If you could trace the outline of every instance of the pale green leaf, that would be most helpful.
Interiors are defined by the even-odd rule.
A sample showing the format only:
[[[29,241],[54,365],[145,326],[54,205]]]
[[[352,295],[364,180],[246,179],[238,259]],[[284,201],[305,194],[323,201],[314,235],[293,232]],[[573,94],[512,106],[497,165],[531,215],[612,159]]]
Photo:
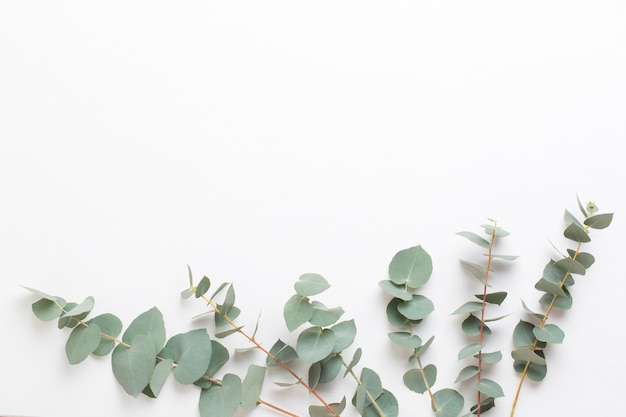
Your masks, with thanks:
[[[460,263],[463,269],[467,272],[472,276],[480,281],[485,286],[485,279],[487,271],[486,267],[475,263],[463,260],[460,260]],[[487,286],[491,286],[488,283]]]
[[[411,288],[417,288],[425,283],[429,280],[432,273],[432,260],[429,254],[420,245],[399,251],[395,254],[389,266],[389,277],[395,284],[402,285],[406,284]]]
[[[435,336],[431,336],[426,342],[415,351],[415,354],[418,356],[422,355],[430,346],[433,343]]]
[[[320,368],[319,383],[322,384],[328,383],[334,380],[337,376],[341,370],[343,366],[343,358],[339,355],[335,355],[324,359],[320,362]]]
[[[189,284],[190,288],[194,286],[193,282],[193,278],[192,271],[189,265],[187,265],[188,270]]]
[[[165,343],[166,336],[163,317],[161,312],[155,307],[152,308],[141,314],[133,320],[125,332],[122,338],[123,342],[130,344],[131,342],[136,336],[141,335],[149,337],[153,344],[155,352],[159,352]]]
[[[314,300],[311,304],[313,308],[313,313],[309,321],[313,325],[324,327],[329,326],[335,323],[344,313],[344,311],[341,307],[329,308],[320,302]]]
[[[130,348],[120,344],[113,350],[112,357],[112,367],[114,375],[117,380],[126,392],[136,398],[149,383],[155,366],[156,354],[154,342],[149,336],[139,334],[133,337]]]
[[[381,411],[385,417],[398,417],[399,409],[397,400],[392,393],[387,390],[383,389],[383,391],[375,400],[376,404]],[[380,413],[374,405],[375,404],[368,404],[363,411],[362,417],[380,417]]]
[[[258,401],[262,388],[265,376],[266,369],[267,368],[253,364],[248,367],[246,375],[242,384],[242,399],[241,404],[244,409],[250,411],[254,409],[258,405]]]
[[[187,299],[194,295],[194,293],[190,288],[184,289],[186,290],[181,291],[181,296],[183,299]]]
[[[428,316],[432,312],[434,311],[434,306],[431,300],[424,296],[420,295],[413,295],[412,300],[400,303],[397,308],[400,313],[405,317],[411,320],[420,320]]]
[[[475,233],[467,231],[457,232],[456,234],[466,238],[472,242],[486,249],[490,249],[491,245],[487,240],[480,236]]]
[[[476,389],[482,393],[491,397],[496,398],[503,397],[504,393],[500,385],[494,381],[486,378],[482,378],[480,382],[476,384]],[[485,410],[481,408],[481,411],[485,411]]]
[[[322,360],[332,352],[335,345],[335,336],[333,331],[329,329],[325,329],[315,326],[304,330],[298,337],[296,345],[296,350],[300,359],[309,364]]]
[[[575,250],[571,249],[567,249],[569,255],[577,261],[579,262],[587,269],[593,265],[595,261],[595,260],[594,256],[589,253],[585,252],[576,252]]]
[[[390,338],[392,342],[401,346],[413,349],[417,349],[422,345],[422,341],[418,335],[413,334],[406,332],[394,332],[392,333],[388,333],[388,337]]]
[[[291,296],[285,305],[283,310],[283,314],[288,331],[293,331],[301,325],[309,321],[313,314],[313,307],[307,297],[297,294]]]
[[[484,228],[484,232],[489,236],[494,235],[500,237],[505,237],[510,235],[510,233],[500,227],[496,227],[493,225],[481,225],[482,228]]]
[[[431,364],[424,366],[423,373],[418,369],[413,368],[407,371],[403,376],[403,382],[407,388],[415,392],[422,394],[435,384],[437,375],[437,370],[435,366]],[[426,380],[423,379],[425,375]]]
[[[412,297],[412,294],[406,290],[406,286],[404,285],[396,284],[389,280],[383,280],[378,283],[380,287],[390,295],[397,298],[401,299],[405,301],[409,301]]]
[[[213,384],[207,389],[203,389],[200,396],[199,405],[200,417],[233,417],[237,411],[242,398],[242,384],[240,379],[237,375],[231,374],[226,374],[222,380],[222,385]]]
[[[66,356],[70,364],[78,364],[87,358],[97,348],[100,343],[100,328],[96,323],[86,326],[78,326],[71,332],[65,347]]]
[[[591,228],[598,229],[603,229],[607,227],[611,224],[613,217],[613,213],[606,213],[604,214],[598,214],[585,219],[584,224]]]
[[[474,315],[470,314],[462,323],[462,329],[464,333],[471,337],[479,336],[481,329],[481,320]],[[489,327],[483,324],[483,333],[487,335],[492,333]]]
[[[94,305],[94,297],[89,296],[81,303],[75,307],[70,310],[65,312],[63,316],[69,317],[73,317],[81,315],[89,312],[93,309]]]
[[[547,365],[540,365],[524,361],[515,360],[513,366],[516,372],[520,373],[520,374],[524,372],[526,368],[528,368],[526,372],[529,379],[533,381],[538,382],[542,381],[545,377],[547,373]],[[543,357],[543,351],[537,351],[537,353]]]
[[[569,239],[577,242],[582,243],[590,242],[591,240],[586,230],[575,224],[570,224],[564,231],[564,236]]]
[[[405,301],[398,298],[392,298],[386,307],[386,312],[387,318],[390,324],[397,328],[401,329],[406,328],[410,321],[398,311],[398,306]]]
[[[121,332],[123,325],[120,319],[114,315],[109,313],[105,313],[95,317],[88,321],[87,324],[97,324],[101,332],[109,337],[101,336],[99,345],[92,353],[97,356],[104,356],[110,353],[115,346],[115,341],[110,338],[117,338]]]
[[[502,354],[499,350],[495,352],[488,352],[490,353],[482,352],[481,355],[482,361],[489,364],[494,364],[499,362],[502,358]]]
[[[584,266],[579,262],[571,258],[567,257],[559,260],[555,262],[555,266],[562,271],[580,275],[585,275],[586,271]]]
[[[208,369],[211,358],[212,347],[211,340],[205,329],[197,329],[176,335],[169,339],[164,347],[174,353],[174,361],[177,365],[173,372],[174,377],[180,384],[192,384],[204,375],[205,371]]]
[[[514,329],[513,336],[513,342],[516,347],[528,347],[534,345],[536,338],[533,331],[535,325],[531,323],[526,321],[520,320]]]
[[[455,381],[455,383],[457,383],[468,380],[472,378],[478,374],[478,367],[473,365],[471,365],[462,369],[457,377]]]
[[[266,357],[266,364],[271,367],[272,366],[279,366],[273,358],[275,358],[283,363],[287,363],[299,356],[293,347],[289,346],[279,339],[272,347],[269,352],[271,356]]]
[[[294,288],[297,294],[305,297],[319,294],[328,289],[330,285],[327,280],[318,274],[312,273],[301,274],[298,281],[294,284]]]
[[[529,348],[523,347],[524,348],[519,348],[512,351],[511,355],[513,359],[521,361],[534,363],[540,365],[545,365],[546,363],[544,358],[540,356]]]
[[[483,304],[479,302],[466,302],[460,307],[451,314],[454,315],[471,313],[482,310]]]
[[[486,302],[492,304],[501,305],[507,296],[507,292],[496,292],[488,294],[487,294],[486,298]],[[474,296],[481,300],[483,300],[483,294],[477,294]]]
[[[362,354],[362,349],[358,347],[354,353],[354,354],[352,359],[348,365],[344,374],[344,377],[357,365],[361,358]]]
[[[482,349],[482,345],[478,343],[473,343],[464,347],[459,351],[458,356],[458,360],[461,360],[472,356],[477,353]]]
[[[542,278],[535,284],[535,288],[540,291],[542,291],[559,296],[567,296],[563,289],[558,285],[550,282]]]
[[[354,341],[357,331],[355,322],[352,318],[351,320],[345,321],[338,323],[330,328],[333,332],[335,336],[335,344],[332,352],[338,353],[344,350],[350,346]]]
[[[233,328],[220,332],[215,333],[215,337],[218,338],[224,338],[232,334],[239,332],[244,326],[240,326]]]
[[[155,398],[159,395],[167,379],[174,364],[173,360],[169,359],[165,359],[156,364],[154,369],[150,380],[149,387]]]
[[[311,388],[315,389],[319,383],[320,376],[321,372],[321,361],[319,362],[314,363],[309,367],[308,374],[308,384]]]
[[[209,278],[205,276],[203,276],[203,277],[198,284],[195,291],[195,298],[199,298],[203,296],[209,289],[211,284]]]
[[[60,317],[63,313],[62,306],[64,306],[65,302],[61,305],[54,301],[44,298],[32,303],[32,310],[37,318],[43,321],[51,321],[56,319]]]
[[[520,256],[514,255],[509,255],[495,254],[491,254],[491,257],[508,261],[512,261],[517,259]],[[489,255],[484,255],[487,256]]]
[[[570,212],[567,210],[565,210],[564,215],[564,220],[567,225],[574,224],[581,228],[584,228],[583,224]]]
[[[553,324],[546,324],[543,328],[539,327],[535,327],[533,330],[534,335],[538,340],[549,343],[562,343],[564,339],[565,335],[563,331],[557,326]]]
[[[21,287],[25,289],[41,298],[43,298],[51,301],[56,302],[62,307],[65,306],[66,302],[63,298],[57,296],[53,296],[39,290],[32,288],[24,286]]]
[[[435,412],[436,417],[457,417],[463,408],[464,402],[463,396],[453,389],[443,389],[433,393],[434,401],[432,405]],[[437,408],[434,407],[436,403]]]

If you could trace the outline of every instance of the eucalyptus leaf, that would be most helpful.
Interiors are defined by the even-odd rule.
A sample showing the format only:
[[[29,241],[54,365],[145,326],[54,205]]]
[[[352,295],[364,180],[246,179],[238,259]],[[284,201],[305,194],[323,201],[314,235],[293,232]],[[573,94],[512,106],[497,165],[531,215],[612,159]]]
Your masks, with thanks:
[[[233,417],[237,411],[242,398],[242,384],[240,379],[237,375],[231,374],[226,374],[222,380],[221,385],[213,384],[207,389],[201,391],[199,403],[200,417]]]
[[[232,328],[221,332],[217,332],[215,335],[216,338],[224,338],[230,335],[241,331],[242,328],[246,326],[237,326],[239,327]]]
[[[329,308],[317,301],[313,301],[311,304],[313,307],[313,313],[309,321],[310,324],[323,327],[332,325],[344,314],[344,310],[341,307]]]
[[[32,310],[37,318],[43,321],[51,321],[59,318],[63,314],[63,310],[57,302],[44,298],[32,303]],[[65,303],[62,304],[65,305]]]
[[[349,372],[351,372],[354,367],[358,364],[361,358],[362,354],[362,350],[361,348],[357,348],[353,355],[353,357],[348,365],[344,374],[344,378]]]
[[[410,320],[400,313],[397,307],[404,302],[404,301],[399,298],[392,298],[386,307],[386,312],[387,318],[390,324],[396,328],[403,329],[407,327],[410,321]]]
[[[539,300],[539,304],[546,306],[546,307],[552,305],[557,308],[564,310],[567,310],[571,308],[573,303],[573,300],[567,288],[563,288],[563,289],[567,296],[555,296],[551,294],[544,294]]]
[[[150,380],[149,387],[154,397],[157,397],[162,389],[167,379],[174,364],[173,360],[169,359],[165,359],[156,364],[154,369]]]
[[[333,403],[329,404],[329,405],[333,411],[332,413],[329,409],[324,406],[313,405],[309,406],[309,417],[335,417],[340,415],[344,411],[346,404],[346,400],[344,396],[340,403]]]
[[[434,400],[432,404],[436,417],[457,417],[463,408],[464,402],[463,396],[453,389],[443,389],[433,393]]]
[[[471,337],[479,336],[481,329],[481,320],[474,315],[470,314],[462,323],[462,329],[465,334]],[[487,325],[482,324],[483,334],[488,335],[486,334],[491,334],[491,330]]]
[[[476,389],[482,393],[491,397],[496,398],[503,397],[504,393],[500,385],[494,381],[486,378],[482,378],[480,382],[476,384]],[[485,411],[482,408],[481,411]]]
[[[357,331],[354,319],[349,320],[338,323],[330,328],[333,332],[335,336],[335,344],[333,348],[333,352],[338,353],[348,348],[353,343],[356,336]]]
[[[547,324],[542,327],[536,327],[533,329],[533,333],[538,340],[548,343],[562,343],[564,339],[565,335],[563,331],[557,326],[553,324]]]
[[[293,331],[301,325],[309,321],[313,314],[313,307],[309,301],[308,297],[296,294],[289,298],[283,309],[283,314],[288,331]]]
[[[323,359],[333,352],[336,338],[333,331],[329,329],[323,329],[317,326],[315,326],[304,330],[297,338],[296,350],[300,359],[309,364],[316,362]]]
[[[595,258],[592,254],[585,252],[576,252],[575,250],[571,249],[567,249],[569,255],[577,261],[581,263],[586,269],[590,268],[594,263],[595,262]]]
[[[156,353],[154,341],[148,335],[138,334],[132,338],[132,343],[129,348],[120,344],[116,346],[112,353],[112,367],[114,376],[126,392],[133,397],[137,397],[150,382],[155,365]]]
[[[398,417],[399,409],[397,400],[393,394],[384,388],[383,391],[375,400],[377,408],[372,403],[364,408],[362,416],[365,417],[380,417],[380,412],[377,410],[379,409],[385,417]]]
[[[210,364],[212,348],[211,340],[205,329],[197,329],[180,334],[174,336],[167,341],[165,348],[174,352],[176,366],[173,372],[174,377],[180,384],[192,384],[204,375]]]
[[[228,325],[238,317],[240,313],[240,309],[235,306],[226,306],[217,304],[217,308],[220,314],[214,314],[215,324],[217,328],[219,328]],[[225,310],[228,313],[224,313]],[[228,319],[227,321],[226,316]]]
[[[561,285],[564,281],[566,285],[573,285],[574,281],[571,275],[567,274],[567,270],[557,267],[556,262],[551,259],[544,268],[542,278],[549,282],[558,286],[562,286]]]
[[[477,366],[472,365],[468,366],[467,366],[461,370],[455,381],[455,383],[457,383],[468,380],[472,378],[478,374],[479,370]]]
[[[535,288],[540,291],[542,291],[558,296],[567,296],[563,289],[558,285],[550,282],[542,278],[535,284]]]
[[[87,326],[78,326],[71,332],[65,347],[66,356],[70,364],[78,364],[87,358],[97,348],[100,343],[100,327],[96,324],[91,324]]]
[[[388,334],[388,336],[394,343],[407,348],[416,349],[422,345],[422,341],[418,335],[412,334],[408,332],[393,332]]]
[[[579,262],[571,258],[567,257],[559,260],[555,262],[555,266],[561,270],[567,273],[567,272],[580,275],[585,275],[586,271],[584,266]]]
[[[495,352],[488,352],[490,353],[482,352],[481,354],[481,358],[483,362],[490,364],[494,364],[499,362],[502,358],[502,354],[499,350]]]
[[[591,240],[587,231],[576,224],[572,223],[565,229],[564,234],[565,237],[576,242],[583,243],[590,242]]]
[[[512,351],[511,355],[513,359],[526,362],[530,362],[539,365],[545,365],[545,359],[529,348],[523,347],[524,348],[519,348]]]
[[[283,363],[287,363],[294,359],[298,357],[297,352],[290,346],[286,344],[281,340],[279,339],[272,347],[269,352],[271,356],[266,357],[266,364],[271,367],[274,366],[279,366],[273,358],[275,358]]]
[[[194,295],[194,291],[193,291],[189,288],[187,288],[182,291],[181,292],[181,296],[183,299],[187,299]]]
[[[411,390],[420,394],[425,392],[435,384],[437,375],[437,369],[434,365],[430,364],[423,368],[423,373],[419,369],[413,368],[407,371],[403,376],[403,381],[406,387]]]
[[[21,287],[23,288],[41,298],[42,298],[55,302],[59,304],[61,308],[65,306],[66,302],[63,298],[56,296],[50,295],[46,293],[36,289],[24,286]]]
[[[203,296],[209,290],[211,283],[209,278],[205,276],[203,276],[203,277],[198,284],[195,291],[195,298],[199,298]]]
[[[493,225],[481,225],[487,235],[494,235],[500,237],[505,237],[510,235],[510,233],[500,227],[497,227]]]
[[[165,342],[166,336],[163,317],[161,312],[155,306],[141,314],[133,320],[123,335],[122,341],[128,344],[138,335],[146,336],[151,340],[154,346],[154,351],[159,353]]]
[[[379,282],[379,286],[390,295],[397,298],[407,301],[411,300],[412,294],[406,290],[406,286],[404,285],[396,284],[392,281],[388,280],[383,280]]]
[[[456,234],[466,238],[477,245],[486,249],[489,249],[491,246],[490,242],[475,233],[467,231],[462,231],[464,232],[460,232],[456,233]]]
[[[64,313],[63,316],[72,317],[78,316],[83,314],[88,313],[93,309],[95,301],[93,297],[89,296],[82,302],[79,305]]]
[[[333,355],[319,362],[320,368],[319,383],[322,384],[328,383],[332,381],[337,377],[343,366],[343,360],[340,355]]]
[[[459,351],[458,356],[458,360],[461,360],[472,356],[477,353],[482,349],[482,345],[478,343],[473,343],[464,347]]]
[[[247,372],[242,384],[242,398],[241,405],[245,410],[252,411],[258,404],[258,402],[262,388],[265,376],[266,369],[267,368],[253,364],[248,367]]]
[[[487,268],[481,265],[471,262],[463,260],[460,260],[460,263],[463,269],[469,273],[472,276],[480,281],[484,285],[491,286],[486,284],[485,280],[487,271]]]
[[[574,224],[581,228],[584,228],[583,224],[570,212],[567,210],[565,210],[564,215],[564,220],[567,225],[572,224]]]
[[[419,356],[423,354],[430,346],[434,340],[435,336],[431,336],[426,342],[415,351],[416,355]]]
[[[482,310],[483,304],[479,302],[475,302],[474,301],[470,302],[466,302],[460,307],[451,314],[453,315],[464,314],[471,313]]]
[[[321,293],[331,287],[327,280],[318,274],[312,273],[301,274],[298,281],[294,284],[294,288],[297,294],[306,297],[316,295]]]
[[[423,285],[429,280],[433,270],[431,256],[419,245],[396,252],[389,266],[389,276],[392,282],[399,285],[406,285],[411,288],[417,288]]]
[[[514,329],[513,336],[513,342],[516,347],[528,347],[532,346],[535,342],[536,338],[533,331],[536,325],[526,321],[520,320]]]
[[[527,368],[527,376],[533,381],[538,382],[542,381],[545,377],[547,373],[547,365],[539,365],[535,363],[526,362],[526,361],[515,360],[513,366],[516,372],[521,373]],[[542,351],[536,352],[542,357]]]
[[[116,316],[110,313],[106,313],[95,317],[88,321],[87,324],[97,324],[101,332],[110,337],[101,336],[98,347],[92,352],[95,356],[104,356],[110,353],[115,346],[115,341],[110,338],[117,338],[121,332],[123,325],[120,319]]]
[[[613,217],[613,213],[607,213],[605,214],[599,214],[589,217],[585,219],[584,224],[594,229],[603,229],[607,227],[611,224]]]
[[[494,254],[489,255],[493,258],[502,259],[502,260],[511,261],[515,260],[520,257],[516,255],[510,255]]]
[[[424,296],[415,294],[410,301],[403,302],[398,305],[398,311],[405,317],[411,320],[420,320],[428,316],[432,312],[434,311],[434,306],[431,300]]]

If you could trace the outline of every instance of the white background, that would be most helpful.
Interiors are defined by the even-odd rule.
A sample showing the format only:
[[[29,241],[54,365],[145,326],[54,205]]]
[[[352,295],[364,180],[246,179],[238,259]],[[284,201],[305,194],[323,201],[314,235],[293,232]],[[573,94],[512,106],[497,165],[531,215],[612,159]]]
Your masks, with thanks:
[[[242,313],[238,321],[251,331],[260,312],[259,339],[269,347],[278,337],[294,342],[283,323],[282,308],[301,273],[320,272],[333,287],[316,299],[345,309],[344,319],[355,318],[359,333],[352,349],[363,347],[362,365],[375,369],[399,400],[401,416],[430,414],[428,400],[403,386],[407,352],[392,346],[384,310],[388,298],[376,284],[387,277],[387,265],[397,251],[420,243],[433,256],[434,275],[421,292],[433,300],[437,309],[417,331],[425,339],[435,334],[435,343],[424,359],[440,368],[436,389],[452,387],[458,371],[470,362],[456,360],[457,351],[467,342],[460,334],[460,318],[449,314],[479,290],[480,284],[461,270],[458,259],[481,260],[481,249],[454,233],[464,230],[476,231],[492,217],[512,234],[501,244],[502,252],[521,256],[507,267],[497,266],[491,278],[495,289],[509,291],[509,298],[492,315],[511,314],[493,325],[489,345],[504,352],[503,362],[487,371],[507,394],[488,415],[508,416],[517,380],[510,357],[512,328],[524,315],[520,299],[537,309],[540,293],[533,288],[546,262],[571,245],[562,237],[564,209],[578,214],[576,197],[594,201],[603,212],[616,212],[612,227],[593,233],[588,249],[598,261],[573,288],[574,308],[553,318],[566,333],[565,343],[548,348],[549,374],[541,384],[525,383],[516,416],[581,415],[622,416],[626,367],[622,353],[624,277],[623,270],[626,167],[623,146],[626,135],[626,3],[618,1],[287,1],[28,1],[0,2],[0,246],[2,359],[0,413],[36,416],[197,416],[198,389],[169,380],[158,400],[128,397],[114,379],[107,356],[68,366],[63,348],[69,332],[35,319],[29,305],[37,299],[19,286],[30,286],[77,302],[91,294],[97,300],[93,315],[111,311],[126,323],[155,304],[164,313],[168,336],[205,325],[212,331],[211,321],[191,321],[205,306],[178,296],[187,283],[187,263],[198,277],[208,275],[215,284],[233,281]],[[272,381],[289,381],[288,376],[272,368],[261,396],[303,416],[314,401],[301,387],[278,389]],[[352,394],[353,381],[320,390],[330,402]],[[236,372],[263,359],[261,355],[238,356],[220,372]],[[235,334],[223,341],[231,350],[246,344]],[[260,406],[253,416],[279,415]],[[344,416],[357,416],[351,407]]]

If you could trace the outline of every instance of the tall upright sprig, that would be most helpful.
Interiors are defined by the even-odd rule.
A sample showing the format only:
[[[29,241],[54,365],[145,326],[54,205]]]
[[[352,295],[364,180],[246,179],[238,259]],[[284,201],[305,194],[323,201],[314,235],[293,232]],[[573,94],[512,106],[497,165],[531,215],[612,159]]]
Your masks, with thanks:
[[[420,394],[428,393],[433,411],[439,417],[457,416],[463,408],[464,398],[454,389],[445,388],[437,391],[433,390],[437,375],[437,367],[433,364],[423,365],[422,356],[434,341],[434,335],[425,342],[415,333],[413,328],[434,311],[434,305],[430,299],[423,295],[415,293],[415,290],[427,283],[431,276],[433,268],[431,256],[424,250],[422,246],[418,245],[396,252],[389,265],[389,279],[380,281],[378,285],[392,297],[387,306],[386,312],[389,323],[400,331],[387,333],[392,342],[411,351],[409,362],[415,362],[416,367],[409,370],[404,374],[403,379],[405,386],[411,390]]]
[[[520,320],[513,331],[513,341],[516,349],[511,352],[514,362],[514,370],[520,374],[519,383],[512,404],[510,416],[514,416],[522,386],[527,377],[534,381],[542,381],[547,373],[547,368],[544,349],[550,344],[562,343],[565,336],[564,332],[558,325],[548,322],[551,313],[556,309],[567,310],[572,307],[572,297],[570,289],[575,283],[573,275],[585,276],[587,270],[595,263],[595,257],[591,254],[582,250],[584,244],[591,241],[590,229],[605,229],[612,223],[613,213],[598,213],[598,207],[591,201],[584,206],[578,199],[578,207],[584,218],[582,222],[573,214],[565,209],[564,218],[566,225],[563,233],[564,237],[573,242],[575,247],[567,249],[567,255],[560,253],[560,257],[550,260],[546,265],[543,271],[543,275],[535,285],[536,289],[544,293],[538,301],[545,309],[544,313],[532,312],[524,302],[523,308],[534,318],[534,322]]]
[[[462,331],[469,336],[477,340],[462,348],[458,354],[458,359],[462,360],[472,357],[476,358],[476,364],[467,366],[461,370],[455,382],[457,383],[475,378],[476,396],[477,400],[467,415],[475,414],[479,417],[484,412],[495,406],[495,398],[505,396],[501,386],[495,381],[483,377],[485,364],[494,364],[502,360],[502,354],[499,350],[491,352],[484,352],[485,340],[487,335],[491,334],[491,330],[486,323],[501,320],[502,316],[494,318],[486,318],[487,304],[501,305],[507,296],[506,292],[488,292],[492,263],[495,258],[508,261],[515,260],[517,256],[494,254],[494,247],[497,239],[509,236],[508,232],[497,226],[496,220],[492,220],[492,224],[481,226],[488,237],[487,239],[473,232],[465,231],[457,233],[486,250],[486,260],[484,265],[464,260],[460,263],[469,274],[480,281],[482,285],[482,292],[474,297],[480,301],[471,300],[465,303],[452,313],[456,315],[467,315],[462,324]]]

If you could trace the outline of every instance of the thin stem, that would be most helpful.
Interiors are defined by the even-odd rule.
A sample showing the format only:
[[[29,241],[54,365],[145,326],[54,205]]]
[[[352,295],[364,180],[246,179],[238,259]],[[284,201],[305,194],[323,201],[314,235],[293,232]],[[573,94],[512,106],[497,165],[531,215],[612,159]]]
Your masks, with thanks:
[[[366,394],[368,398],[374,407],[380,417],[385,417],[384,413],[373,397],[370,392],[366,390]],[[342,360],[343,365],[348,371],[353,378],[357,383],[359,386],[362,385],[362,382],[354,372],[353,370],[348,368],[348,364],[346,364],[346,362]]]
[[[331,412],[333,416],[340,417],[340,415],[321,397],[317,391],[304,382],[302,378],[295,373],[292,369],[262,346],[254,337],[250,336],[235,324],[227,315],[222,313],[212,300],[203,295],[202,294],[202,299],[206,301],[209,306],[213,309],[214,313],[218,314],[239,333],[249,341],[255,345],[256,347],[273,360],[296,379],[298,383],[304,387],[322,403],[325,408]],[[192,285],[190,288],[195,293],[196,288]]]

